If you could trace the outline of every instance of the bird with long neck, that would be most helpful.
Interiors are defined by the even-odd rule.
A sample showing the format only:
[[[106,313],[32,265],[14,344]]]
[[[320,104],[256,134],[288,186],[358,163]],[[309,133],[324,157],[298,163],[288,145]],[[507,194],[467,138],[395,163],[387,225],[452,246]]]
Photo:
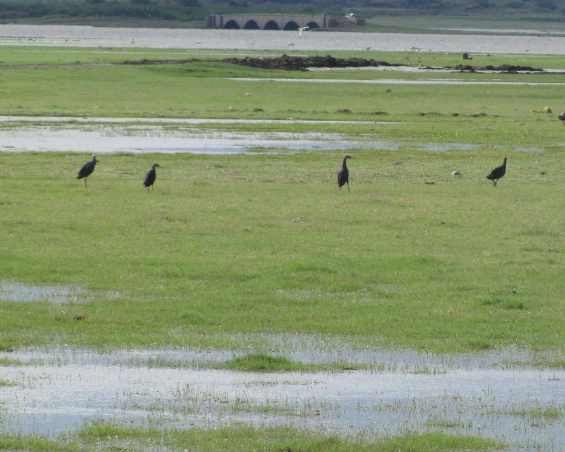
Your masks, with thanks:
[[[96,157],[96,153],[94,153],[93,156],[92,161],[86,163],[79,171],[76,178],[79,179],[85,178],[85,188],[87,188],[87,177],[92,174],[95,168],[97,161]]]
[[[346,164],[347,159],[352,158],[349,154],[344,157],[342,165],[338,173],[337,177],[338,181],[338,185],[341,191],[341,187],[347,183],[348,189],[349,192],[349,186],[348,180],[349,176],[349,171]]]
[[[497,187],[497,183],[499,179],[503,177],[505,175],[506,169],[507,158],[504,158],[504,161],[502,165],[493,169],[490,174],[486,176],[486,178],[493,181],[494,185],[494,187]]]
[[[153,185],[156,179],[156,168],[161,166],[160,165],[156,163],[154,164],[153,164],[151,169],[146,175],[143,185],[147,188],[149,193],[149,187],[152,187],[152,191],[153,189]]]

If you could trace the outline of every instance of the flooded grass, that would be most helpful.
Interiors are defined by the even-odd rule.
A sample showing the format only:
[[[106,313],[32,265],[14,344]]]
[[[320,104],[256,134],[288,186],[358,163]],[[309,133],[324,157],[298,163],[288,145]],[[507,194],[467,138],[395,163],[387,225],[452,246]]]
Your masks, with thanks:
[[[241,355],[244,365],[230,371],[216,361],[217,368],[195,366],[155,367],[139,360],[135,365],[135,356],[150,356],[156,352],[150,350],[99,355],[91,351],[69,350],[69,359],[3,369],[4,380],[18,384],[0,389],[5,413],[1,431],[57,435],[72,433],[86,421],[106,419],[121,427],[147,429],[221,429],[238,422],[259,427],[278,425],[334,433],[342,437],[379,438],[413,432],[445,430],[458,435],[487,438],[518,446],[538,442],[548,451],[558,451],[565,442],[562,416],[551,417],[564,409],[558,402],[563,396],[560,381],[564,373],[550,370],[503,368],[482,358],[453,366],[447,357],[441,357],[444,363],[443,372],[411,372],[417,358],[409,353],[390,356],[389,360],[408,360],[393,368],[359,370],[355,372],[286,370],[294,360],[280,355],[278,359],[260,354],[253,356]],[[26,360],[42,360],[43,353],[29,352]],[[430,370],[434,366],[432,357],[422,355]],[[532,427],[531,418],[539,415],[543,421]],[[195,351],[163,352],[189,356]],[[256,370],[251,372],[250,360]]]
[[[445,428],[450,429],[457,428],[470,427],[470,423],[465,424],[457,421],[445,419],[428,419],[426,422],[426,426],[430,427]]]
[[[529,410],[514,410],[506,413],[515,416],[528,416],[532,418],[541,418],[551,420],[551,419],[555,420],[565,416],[565,411],[563,407],[560,408],[556,407],[547,407],[545,408],[536,408]]]
[[[20,366],[24,365],[24,361],[23,361],[16,359],[12,359],[0,356],[0,366]]]
[[[0,281],[0,300],[6,301],[29,302],[45,301],[53,303],[66,303],[76,301],[83,297],[85,291],[79,287],[39,285],[35,286],[16,283],[4,282]]]
[[[299,371],[312,370],[312,366],[310,369],[302,363],[293,362],[284,357],[261,354],[251,354],[229,360],[223,364],[224,368],[237,371],[254,372],[270,372]]]
[[[521,362],[516,362],[512,361],[508,364],[514,365],[521,366],[529,366],[541,368],[546,368],[565,369],[565,358],[561,357],[555,357],[551,358],[536,359],[531,361]]]
[[[247,372],[311,372],[325,370],[341,371],[344,370],[356,370],[368,367],[365,365],[342,363],[328,363],[324,365],[320,364],[307,364],[293,361],[281,356],[275,356],[258,353],[235,358],[217,366],[216,368]]]

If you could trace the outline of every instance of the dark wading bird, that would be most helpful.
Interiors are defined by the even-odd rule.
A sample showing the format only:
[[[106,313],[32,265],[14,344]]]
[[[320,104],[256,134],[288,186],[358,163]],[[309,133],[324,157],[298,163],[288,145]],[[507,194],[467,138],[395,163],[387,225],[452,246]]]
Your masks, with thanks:
[[[87,177],[92,174],[95,168],[97,161],[96,156],[96,152],[95,154],[94,152],[92,161],[89,162],[84,165],[79,171],[76,178],[79,179],[85,178],[85,189],[87,186]]]
[[[493,169],[489,175],[486,178],[493,181],[495,188],[497,185],[497,181],[505,175],[506,168],[507,158],[504,158],[504,161],[502,165]]]
[[[346,161],[348,158],[352,158],[349,154],[344,157],[344,159],[342,165],[337,175],[338,183],[340,190],[343,185],[347,183],[348,189],[350,192],[349,187],[348,181],[349,175],[349,171],[346,165]]]
[[[155,168],[160,166],[159,164],[155,163],[154,165],[153,163],[151,170],[147,172],[143,185],[147,188],[149,193],[149,187],[153,186],[154,183],[156,179],[156,172]]]

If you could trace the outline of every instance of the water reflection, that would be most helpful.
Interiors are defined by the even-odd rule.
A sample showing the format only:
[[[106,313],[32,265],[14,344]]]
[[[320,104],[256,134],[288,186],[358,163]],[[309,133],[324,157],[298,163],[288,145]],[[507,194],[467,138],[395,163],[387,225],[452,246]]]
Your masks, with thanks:
[[[53,435],[79,427],[83,422],[101,418],[135,425],[188,428],[195,426],[209,428],[224,425],[239,420],[259,425],[287,425],[310,428],[320,428],[336,433],[397,434],[409,431],[436,430],[494,438],[516,445],[525,445],[524,450],[536,450],[534,444],[539,443],[543,451],[562,451],[565,447],[565,420],[564,416],[548,419],[538,414],[551,407],[563,414],[565,395],[565,369],[555,370],[524,368],[519,369],[477,365],[471,358],[464,367],[441,366],[432,371],[419,365],[408,371],[385,369],[337,373],[317,373],[257,374],[182,367],[156,367],[123,363],[136,357],[122,350],[111,359],[93,352],[69,351],[65,358],[54,364],[0,367],[0,378],[13,384],[0,387],[3,412],[0,416],[0,429],[5,432],[40,433]],[[28,360],[48,355],[56,361],[58,353],[31,352],[21,353],[9,353],[10,358]],[[414,358],[426,361],[426,355],[389,353],[388,362]],[[177,358],[189,357],[206,359],[206,353],[193,351],[176,351]],[[143,359],[161,352],[136,352]],[[225,353],[211,358],[222,361],[232,355]]]

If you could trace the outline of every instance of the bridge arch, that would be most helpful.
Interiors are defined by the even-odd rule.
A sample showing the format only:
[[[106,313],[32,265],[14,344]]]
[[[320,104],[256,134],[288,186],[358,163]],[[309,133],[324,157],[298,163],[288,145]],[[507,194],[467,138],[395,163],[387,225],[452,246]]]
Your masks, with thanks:
[[[312,29],[328,28],[329,24],[329,18],[324,14],[239,14],[235,13],[233,14],[211,15],[206,18],[206,28],[239,29],[258,30],[262,29],[269,30],[283,30],[295,31],[303,27],[308,26]]]
[[[269,20],[265,25],[263,28],[265,30],[280,30],[280,28],[276,21],[272,20]]]
[[[243,29],[250,30],[260,30],[260,28],[256,21],[254,20],[248,20],[243,27]]]
[[[289,21],[284,27],[283,29],[285,30],[289,30],[294,31],[298,30],[299,26],[298,25],[295,21]]]
[[[234,20],[230,20],[222,27],[225,29],[239,29],[241,28],[238,23]]]

